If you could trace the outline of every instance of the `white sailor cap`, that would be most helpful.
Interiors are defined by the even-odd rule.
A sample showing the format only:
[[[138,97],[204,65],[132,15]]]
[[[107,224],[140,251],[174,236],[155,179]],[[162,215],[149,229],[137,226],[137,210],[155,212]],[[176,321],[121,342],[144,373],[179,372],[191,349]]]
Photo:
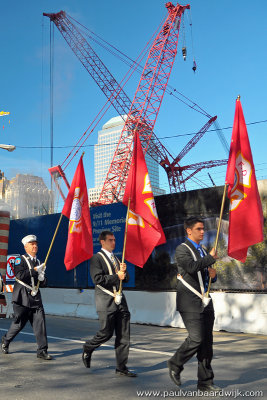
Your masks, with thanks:
[[[24,246],[28,243],[30,242],[34,242],[36,241],[37,243],[37,237],[34,235],[29,235],[25,236],[22,240],[22,242]]]

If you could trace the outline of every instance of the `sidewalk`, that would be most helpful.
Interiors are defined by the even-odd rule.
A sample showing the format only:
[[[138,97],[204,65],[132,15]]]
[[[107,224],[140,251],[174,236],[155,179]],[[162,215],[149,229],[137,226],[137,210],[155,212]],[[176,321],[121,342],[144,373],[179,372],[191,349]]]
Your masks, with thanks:
[[[86,369],[81,361],[82,345],[83,341],[94,334],[98,328],[98,321],[86,319],[47,316],[47,328],[49,340],[49,351],[56,359],[46,362],[36,358],[36,345],[31,326],[27,325],[22,333],[10,344],[10,355],[0,354],[0,396],[20,400],[42,400],[50,398],[54,400],[116,399],[159,398],[211,398],[211,396],[196,396],[196,377],[197,365],[195,358],[186,364],[182,376],[182,384],[180,388],[174,385],[169,377],[166,362],[186,337],[185,329],[131,324],[131,349],[129,358],[128,367],[135,370],[138,374],[138,378],[131,378],[119,377],[115,375],[115,354],[113,349],[114,339],[110,340],[107,344],[94,352],[90,369]],[[267,393],[266,336],[223,332],[214,332],[214,354],[213,367],[215,375],[215,384],[223,389],[215,396],[219,398],[252,398],[267,399]],[[0,319],[0,337],[4,334],[10,325],[11,319]]]

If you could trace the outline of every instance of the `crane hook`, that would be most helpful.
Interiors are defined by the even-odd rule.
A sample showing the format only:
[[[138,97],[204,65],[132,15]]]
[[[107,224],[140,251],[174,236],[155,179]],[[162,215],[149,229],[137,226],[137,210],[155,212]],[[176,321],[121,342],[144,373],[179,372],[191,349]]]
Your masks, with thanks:
[[[186,61],[187,51],[186,47],[182,47],[182,53],[184,61]]]

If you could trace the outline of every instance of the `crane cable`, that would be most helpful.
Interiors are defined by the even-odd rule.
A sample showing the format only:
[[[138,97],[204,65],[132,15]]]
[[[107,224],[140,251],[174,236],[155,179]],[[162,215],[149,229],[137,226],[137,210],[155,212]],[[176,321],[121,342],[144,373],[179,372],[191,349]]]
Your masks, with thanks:
[[[189,17],[187,14],[187,17],[189,20],[190,31],[191,37],[192,56],[193,60],[193,66],[192,68],[194,72],[196,71],[197,67],[195,59],[194,48],[193,36],[192,21],[191,8],[189,11]]]
[[[148,45],[153,39],[156,34],[159,30],[162,24],[162,21],[161,23],[136,60],[134,61],[114,47],[97,35],[81,24],[72,17],[67,16],[74,21],[84,29],[94,35],[106,44],[101,46],[110,52],[115,56],[116,55],[115,51],[119,52],[121,54],[130,61],[126,62],[130,67],[130,69],[124,77],[122,81],[126,80],[122,88],[130,78],[136,69],[140,73],[141,66],[138,60],[139,58],[142,60],[147,51]],[[66,165],[63,170],[67,169],[66,168],[79,151],[80,149],[103,117],[109,108],[111,104],[107,105],[108,101],[111,101],[110,98],[108,100],[97,115],[93,121],[84,133],[63,162],[62,166],[67,160],[71,155],[74,150],[75,150],[82,139],[96,120],[97,122],[87,135],[70,160]],[[209,117],[211,117],[194,102],[179,92],[174,88],[170,91],[167,86],[167,93],[175,97],[191,108]],[[53,151],[53,130],[51,127],[51,161],[52,163]],[[176,96],[173,92],[177,92],[192,104],[190,105],[185,101]],[[89,37],[100,45],[101,45],[99,41],[94,39],[91,35],[85,34]],[[51,124],[53,128],[53,110],[51,113]],[[121,89],[118,90],[118,91],[112,94],[111,98],[118,94]],[[184,31],[184,44],[185,42],[185,29]],[[115,50],[108,50],[108,46],[111,48]],[[119,60],[120,58],[123,62],[123,58],[119,55]],[[127,74],[129,74],[129,76],[126,81]],[[183,19],[183,28],[184,26],[184,17]],[[143,57],[141,58],[140,57],[143,52]],[[192,21],[190,25],[192,29]],[[132,71],[130,75],[131,68]]]
[[[181,17],[181,21],[182,35],[182,53],[184,61],[186,61],[187,52],[186,45],[185,27],[184,18],[185,20],[184,14],[184,12]]]
[[[119,59],[125,64],[131,67],[133,63],[137,62],[131,58],[111,44],[80,23],[69,15],[67,15],[70,19],[74,21],[83,28],[83,30],[86,36],[91,39],[100,46]],[[168,84],[166,88],[166,92],[190,108],[204,115],[210,119],[211,115],[207,112],[195,102],[190,99],[184,95],[175,88]],[[140,64],[138,64],[138,68],[136,68],[136,71],[141,74],[143,70],[143,66]],[[158,31],[159,27],[152,36],[149,43]],[[116,52],[120,54],[116,56]],[[177,96],[180,95],[183,99]],[[86,33],[90,31],[90,34]],[[96,40],[94,36],[98,38]],[[162,20],[161,24],[164,22]],[[105,45],[101,43],[102,41]]]
[[[139,64],[138,60],[142,61],[145,56],[147,52],[147,49],[157,32],[160,26],[159,26],[145,46],[139,55],[136,61],[132,63],[132,64],[120,83],[119,87],[117,92],[113,93],[101,109],[92,122],[72,149],[67,156],[63,162],[61,166],[62,167],[71,155],[76,148],[77,149],[74,154],[62,170],[64,171],[79,151],[83,145],[105,114],[111,105],[111,98],[114,98],[118,94],[128,81],[132,75]],[[84,136],[85,136],[89,129],[94,123],[93,127],[83,141],[78,147],[78,145]],[[82,26],[84,25],[79,24],[76,20],[68,16],[80,25]]]

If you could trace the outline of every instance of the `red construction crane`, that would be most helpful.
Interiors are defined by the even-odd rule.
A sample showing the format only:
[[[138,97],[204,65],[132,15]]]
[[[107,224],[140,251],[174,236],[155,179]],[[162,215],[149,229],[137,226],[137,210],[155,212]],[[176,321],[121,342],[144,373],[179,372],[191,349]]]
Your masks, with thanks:
[[[150,140],[166,88],[177,51],[181,17],[185,10],[190,8],[190,5],[183,6],[179,5],[175,6],[170,2],[165,5],[168,11],[168,15],[152,45],[129,112],[116,149],[105,181],[99,198],[97,203],[104,204],[108,204],[121,199],[123,195],[131,162],[134,133],[138,131],[140,139],[147,144],[143,152],[147,151]]]
[[[130,105],[131,107],[131,122],[135,125],[138,112],[140,116],[140,102],[134,103],[131,106],[131,102],[127,95],[109,71],[83,36],[66,15],[63,10],[55,14],[42,14],[49,17],[55,24],[68,44],[119,114],[122,116],[129,113]],[[180,21],[181,15],[188,6],[184,6],[177,5],[175,8],[171,3],[165,4],[169,11],[169,15],[163,26],[161,31],[155,40],[161,41],[162,47],[158,45],[151,49],[150,54],[153,50],[158,56],[160,63],[157,76],[154,71],[153,78],[151,67],[155,70],[157,61],[154,54],[154,59],[150,58],[150,62],[146,64],[143,74],[146,77],[151,74],[151,79],[141,79],[140,83],[147,85],[155,85],[151,92],[150,104],[146,111],[149,116],[149,108],[152,110],[156,102],[160,102],[155,94],[165,78],[166,83],[163,90],[165,90],[169,75],[174,59],[162,62],[160,58],[164,59],[164,57],[171,59],[173,50],[175,56],[178,40]],[[164,168],[167,174],[171,193],[180,190],[185,190],[185,183],[182,173],[186,168],[178,166],[178,163],[181,159],[189,150],[189,145],[193,143],[190,148],[200,139],[217,117],[214,117],[209,120],[175,159],[162,144],[150,128],[151,124],[147,126],[143,124],[143,134],[141,138],[144,150]],[[69,188],[62,166],[56,166],[49,169],[49,170],[64,200],[64,195],[57,182],[57,177],[62,177]],[[209,167],[207,163],[198,164],[197,171],[192,176],[202,168],[211,168],[213,162],[209,161]],[[118,156],[121,157],[121,148],[123,131],[116,151]],[[139,121],[138,131],[140,132],[141,123]],[[159,76],[159,81],[156,85],[155,83]],[[122,159],[120,166],[125,162]],[[172,29],[170,29],[170,21],[172,25]],[[137,110],[135,104],[139,104]],[[168,75],[166,81],[166,70]],[[128,144],[128,149],[132,146]],[[213,166],[217,165],[215,161]],[[144,94],[144,86],[142,89]],[[133,114],[135,119],[133,122]],[[168,36],[172,34],[171,38]]]
[[[55,24],[62,35],[77,57],[105,95],[121,117],[125,118],[124,116],[128,114],[131,107],[131,101],[121,86],[116,80],[90,45],[85,38],[63,10],[57,13],[43,13],[43,15],[49,17],[51,22]],[[153,132],[151,144],[147,148],[147,143],[141,138],[145,151],[147,150],[148,154],[161,165],[161,161],[167,159],[168,155],[172,160],[174,159],[159,140]],[[64,195],[58,183],[58,178],[61,176],[69,189],[69,185],[64,172],[63,164],[62,166],[56,166],[49,169],[51,176],[52,176],[59,191],[64,200]],[[169,178],[169,172],[168,177],[170,183],[173,179]]]
[[[171,193],[175,193],[178,191],[186,191],[185,183],[188,179],[192,178],[196,173],[205,168],[210,168],[218,166],[225,165],[228,163],[228,159],[220,160],[215,160],[198,163],[185,166],[180,166],[179,163],[184,156],[189,152],[201,138],[209,128],[216,120],[217,116],[211,118],[202,128],[198,133],[193,136],[193,137],[186,145],[178,155],[171,163],[168,158],[168,157],[160,162],[161,166],[165,169],[168,177],[170,188]],[[191,174],[186,177],[183,176],[183,173],[188,170],[195,170]]]

